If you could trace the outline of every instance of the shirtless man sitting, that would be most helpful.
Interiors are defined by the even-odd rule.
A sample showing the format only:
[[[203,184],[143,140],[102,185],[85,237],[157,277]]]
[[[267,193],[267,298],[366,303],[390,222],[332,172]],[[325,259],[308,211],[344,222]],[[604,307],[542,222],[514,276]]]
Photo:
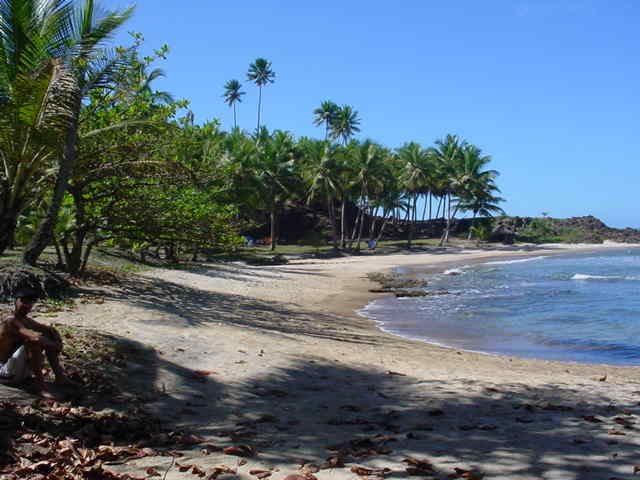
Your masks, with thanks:
[[[20,289],[16,294],[15,309],[12,315],[0,322],[0,382],[15,384],[21,384],[33,376],[35,389],[43,393],[45,385],[42,371],[45,355],[51,366],[56,378],[56,384],[69,384],[59,361],[59,356],[63,347],[62,339],[55,328],[39,323],[28,316],[38,299],[38,293],[31,289]]]

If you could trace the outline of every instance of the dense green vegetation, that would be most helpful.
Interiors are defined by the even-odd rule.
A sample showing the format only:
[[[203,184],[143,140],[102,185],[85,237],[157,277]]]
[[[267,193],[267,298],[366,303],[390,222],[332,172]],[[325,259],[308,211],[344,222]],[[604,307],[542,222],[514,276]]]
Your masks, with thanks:
[[[237,128],[237,108],[244,94],[242,82],[234,79],[224,84],[223,101],[233,109],[234,129],[223,132],[218,121],[196,124],[188,102],[154,88],[154,81],[165,74],[157,66],[169,53],[166,45],[149,55],[141,54],[143,35],[133,33],[131,45],[109,48],[109,38],[131,18],[132,10],[105,13],[91,0],[1,0],[0,11],[0,253],[16,246],[23,247],[22,261],[35,265],[48,245],[54,248],[59,266],[72,274],[83,271],[95,246],[113,246],[142,257],[160,254],[173,261],[185,255],[224,253],[238,249],[244,243],[241,234],[268,223],[272,250],[277,247],[281,214],[293,205],[306,205],[328,220],[327,232],[308,232],[306,244],[319,251],[328,247],[359,250],[363,238],[381,240],[389,223],[401,221],[409,226],[407,247],[414,243],[414,225],[421,220],[441,218],[446,226],[438,243],[446,244],[454,217],[462,213],[481,218],[500,212],[496,170],[489,169],[490,157],[468,141],[450,133],[427,148],[414,141],[393,149],[371,140],[353,139],[363,126],[356,108],[326,101],[310,114],[310,121],[322,129],[322,139],[302,137],[261,125],[263,88],[274,82],[276,74],[270,61],[260,57],[250,64],[245,78],[259,89],[256,130],[248,133]]]

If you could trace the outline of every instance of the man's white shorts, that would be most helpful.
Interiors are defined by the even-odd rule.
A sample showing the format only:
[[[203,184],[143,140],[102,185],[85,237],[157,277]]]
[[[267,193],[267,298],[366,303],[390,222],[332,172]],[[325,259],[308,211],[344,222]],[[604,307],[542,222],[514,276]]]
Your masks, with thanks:
[[[25,347],[21,345],[5,363],[0,362],[0,382],[15,383],[19,383],[30,377],[30,369],[29,369],[27,353]]]

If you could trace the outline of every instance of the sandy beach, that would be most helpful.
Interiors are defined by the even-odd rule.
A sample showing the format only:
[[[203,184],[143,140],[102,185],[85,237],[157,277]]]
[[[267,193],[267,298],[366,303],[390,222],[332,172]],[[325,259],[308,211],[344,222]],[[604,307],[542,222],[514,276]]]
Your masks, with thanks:
[[[217,445],[251,444],[259,453],[242,466],[236,458],[218,452],[203,455],[197,446],[179,461],[208,467],[224,464],[237,468],[238,474],[227,478],[256,478],[250,470],[269,470],[275,480],[290,474],[312,472],[320,480],[359,478],[352,466],[389,470],[393,478],[407,478],[407,457],[429,460],[433,467],[423,478],[555,479],[605,479],[634,477],[634,467],[640,463],[640,406],[640,367],[622,367],[527,360],[465,352],[405,339],[382,332],[375,323],[355,313],[375,296],[367,291],[374,286],[366,274],[408,265],[438,269],[496,258],[545,255],[598,248],[622,248],[617,245],[607,244],[456,250],[400,255],[367,255],[326,260],[295,260],[283,266],[253,267],[238,263],[212,264],[186,270],[152,269],[113,288],[92,292],[105,301],[80,303],[75,310],[61,314],[52,321],[104,331],[139,343],[149,354],[147,361],[131,361],[127,368],[140,379],[141,388],[158,392],[146,407],[164,417],[173,428],[188,429]],[[142,472],[151,465],[168,473],[166,479],[194,477],[170,467],[167,457],[151,457],[112,467],[120,472]],[[343,456],[345,466],[315,470],[333,456]],[[193,369],[213,371],[204,383],[193,378]]]

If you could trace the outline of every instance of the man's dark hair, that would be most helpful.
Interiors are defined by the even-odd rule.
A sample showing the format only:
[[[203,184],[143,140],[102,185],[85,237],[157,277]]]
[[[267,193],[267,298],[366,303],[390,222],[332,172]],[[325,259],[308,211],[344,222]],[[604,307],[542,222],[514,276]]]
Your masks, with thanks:
[[[15,299],[19,299],[26,303],[34,303],[38,301],[40,297],[40,292],[30,287],[21,287],[16,290],[14,295]]]

